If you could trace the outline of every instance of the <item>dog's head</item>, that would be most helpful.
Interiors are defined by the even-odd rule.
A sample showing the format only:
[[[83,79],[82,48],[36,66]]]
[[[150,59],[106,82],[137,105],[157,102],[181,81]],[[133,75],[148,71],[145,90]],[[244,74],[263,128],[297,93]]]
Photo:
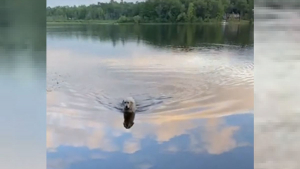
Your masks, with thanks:
[[[133,101],[129,100],[123,100],[122,104],[124,105],[124,110],[127,111],[134,109],[133,108]]]

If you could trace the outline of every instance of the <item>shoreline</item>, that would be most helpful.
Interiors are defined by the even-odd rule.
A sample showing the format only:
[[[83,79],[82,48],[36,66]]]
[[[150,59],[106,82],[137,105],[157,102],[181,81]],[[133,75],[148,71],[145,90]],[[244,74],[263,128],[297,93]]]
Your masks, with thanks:
[[[100,25],[134,25],[137,23],[132,22],[124,23],[120,23],[116,21],[105,21],[107,22],[99,21],[81,21],[77,20],[79,21],[46,21],[46,24],[49,25],[67,25],[76,24],[80,25],[81,24]],[[139,25],[198,25],[217,24],[222,24],[223,22],[224,21],[219,21],[217,22],[201,22],[187,23],[181,22],[183,23],[162,23],[156,22],[142,23],[136,24]],[[229,21],[225,23],[230,24],[242,24],[240,25],[249,24],[253,24],[253,22],[251,23],[247,20],[242,20],[240,21]]]

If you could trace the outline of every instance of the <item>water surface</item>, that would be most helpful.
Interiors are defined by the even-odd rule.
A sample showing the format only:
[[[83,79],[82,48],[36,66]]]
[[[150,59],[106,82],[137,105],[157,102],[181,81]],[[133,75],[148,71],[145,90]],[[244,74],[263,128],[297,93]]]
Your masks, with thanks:
[[[47,97],[48,101],[47,118],[47,152],[48,169],[55,169],[136,168],[146,169],[155,168],[197,168],[216,169],[220,168],[241,169],[249,169],[253,167],[253,27],[245,25],[138,25],[52,25],[47,27]],[[125,129],[123,125],[124,119],[120,110],[122,99],[130,95],[136,99],[138,109],[133,120],[135,124],[129,129]]]

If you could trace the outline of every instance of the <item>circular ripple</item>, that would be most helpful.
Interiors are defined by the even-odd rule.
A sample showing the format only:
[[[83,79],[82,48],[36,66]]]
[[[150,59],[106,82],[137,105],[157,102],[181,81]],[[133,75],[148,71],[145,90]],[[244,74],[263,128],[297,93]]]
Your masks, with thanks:
[[[159,58],[149,58],[143,57],[106,60],[103,60],[98,67],[93,69],[92,73],[97,70],[96,74],[89,74],[90,78],[86,78],[89,82],[82,80],[78,77],[73,80],[54,74],[50,75],[53,80],[62,77],[62,81],[68,81],[64,83],[65,93],[70,97],[70,101],[64,106],[72,106],[78,109],[94,110],[99,112],[103,111],[122,112],[122,108],[121,103],[123,99],[129,96],[133,97],[136,101],[138,114],[158,117],[161,115],[175,115],[194,116],[200,113],[218,114],[245,109],[249,109],[253,108],[253,72],[254,68],[252,52],[253,48],[248,49],[246,48],[238,50],[235,48],[233,51],[225,46],[223,50],[219,48],[212,53],[213,48],[208,51],[203,51],[195,49],[193,52],[183,53],[171,53],[172,59],[168,56],[162,56]]]

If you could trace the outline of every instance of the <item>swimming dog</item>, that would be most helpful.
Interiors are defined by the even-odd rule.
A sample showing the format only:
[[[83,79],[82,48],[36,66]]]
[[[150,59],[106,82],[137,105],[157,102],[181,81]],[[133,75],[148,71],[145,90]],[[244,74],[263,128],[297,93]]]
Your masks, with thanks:
[[[123,109],[124,119],[123,125],[126,129],[130,129],[134,124],[134,122],[136,107],[135,100],[131,97],[129,97],[124,100],[123,101],[122,103],[124,107]]]

